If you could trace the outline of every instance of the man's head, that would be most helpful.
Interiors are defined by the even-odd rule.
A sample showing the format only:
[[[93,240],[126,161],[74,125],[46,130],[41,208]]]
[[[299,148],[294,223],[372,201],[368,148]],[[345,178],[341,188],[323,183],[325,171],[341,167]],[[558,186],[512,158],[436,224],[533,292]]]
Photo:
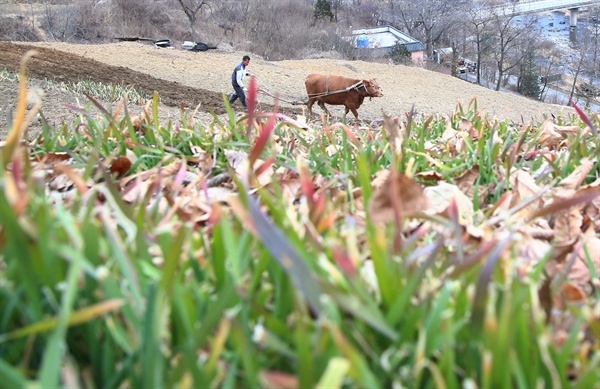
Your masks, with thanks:
[[[242,63],[243,61],[244,66],[247,66],[248,65],[250,61],[250,57],[248,55],[244,55],[243,58]]]

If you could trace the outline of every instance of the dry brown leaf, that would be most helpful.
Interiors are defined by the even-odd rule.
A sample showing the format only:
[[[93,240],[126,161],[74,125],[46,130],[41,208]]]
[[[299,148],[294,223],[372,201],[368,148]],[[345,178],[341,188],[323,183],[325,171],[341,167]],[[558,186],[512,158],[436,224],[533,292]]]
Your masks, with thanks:
[[[446,126],[444,132],[442,133],[441,138],[443,141],[447,141],[458,136],[459,132],[459,131],[455,130],[452,126],[451,118],[448,116],[445,117],[445,122]]]
[[[173,161],[173,162],[166,166],[161,168],[160,171],[160,176],[163,177],[167,177],[172,176],[178,173],[181,168],[182,161],[181,159],[177,159]]]
[[[135,115],[131,117],[132,126],[136,132],[141,132],[143,129],[143,125],[147,125],[147,121],[145,116],[137,115]]]
[[[598,273],[600,270],[600,238],[597,237],[593,229],[589,228],[581,237],[580,241],[583,243],[583,247],[577,254],[575,261],[569,270],[568,276],[571,281],[577,285],[582,287],[590,281],[592,276],[588,265],[586,250],[592,262],[592,266]]]
[[[458,130],[462,132],[468,132],[472,130],[473,129],[473,125],[471,121],[463,117],[460,120],[458,123]]]
[[[383,169],[385,170],[380,170],[376,172],[374,178],[372,182],[372,186],[374,190],[375,189],[379,188],[384,185],[387,180],[388,180],[389,176],[391,173],[391,171],[387,169]]]
[[[31,158],[31,162],[42,162],[47,165],[53,165],[59,162],[66,161],[72,158],[68,153],[64,152],[50,152],[48,153]]]
[[[381,223],[394,220],[396,212],[400,213],[400,217],[408,217],[424,210],[427,205],[427,200],[423,194],[423,190],[419,184],[403,173],[398,173],[390,172],[382,185],[376,188],[369,202],[369,214],[373,223]]]
[[[473,186],[475,182],[479,176],[480,171],[478,165],[473,165],[472,168],[466,171],[460,176],[454,179],[454,181],[459,189],[464,193],[467,194],[470,192],[473,193]],[[468,196],[471,197],[473,196]]]
[[[539,263],[539,261],[545,257],[549,253],[552,248],[551,244],[546,241],[538,239],[531,235],[527,229],[521,229],[519,236],[521,237],[520,242],[521,244],[515,247],[518,247],[518,254],[516,255],[518,272],[521,276],[525,277],[531,273],[531,268]]]
[[[225,155],[230,167],[234,170],[238,177],[244,181],[249,177],[249,162],[248,155],[243,152],[229,150],[225,150]],[[259,186],[265,186],[271,182],[274,169],[270,168],[265,170],[257,177]],[[254,163],[253,170],[254,172],[261,167],[264,162],[262,159],[257,159]]]
[[[580,287],[576,285],[571,283],[566,282],[561,285],[560,295],[565,301],[572,302],[581,302],[585,300],[586,296],[584,292]]]
[[[474,165],[471,169],[466,171],[463,175],[459,177],[454,179],[454,181],[460,190],[469,198],[474,200],[475,193],[475,189],[474,184],[478,177],[480,173],[478,165]],[[487,186],[478,186],[478,198],[479,204],[483,204],[487,195]]]
[[[457,204],[459,221],[461,225],[466,226],[472,225],[474,220],[473,201],[470,199],[455,185],[450,184],[446,182],[440,182],[438,185],[430,187],[426,187],[423,192],[427,200],[428,207],[425,211],[426,213],[431,215],[440,214],[445,215],[446,211],[453,201]]]
[[[72,188],[75,184],[73,180],[69,175],[65,174],[61,171],[56,170],[56,174],[49,180],[48,184],[48,188],[53,191],[63,192]],[[74,176],[79,177],[79,181],[81,181],[81,177],[84,173],[84,169],[70,169],[70,171]],[[87,187],[82,183],[81,183],[82,187]],[[65,167],[66,170],[66,164]]]
[[[168,210],[167,218],[177,215],[182,220],[193,223],[204,222],[209,219],[209,215],[212,209],[211,205],[209,205],[204,196],[202,197],[190,195],[187,191],[183,191],[180,195],[175,198],[170,209]],[[217,201],[210,203],[213,204],[219,201]],[[170,197],[167,194],[166,197]]]
[[[582,215],[576,210],[571,209],[569,210],[563,210],[557,213],[555,217],[554,228],[555,240],[557,247],[562,247],[567,246],[575,242],[581,234]]]
[[[142,180],[139,176],[136,180],[128,182],[127,186],[123,193],[122,197],[125,202],[132,203],[137,201],[143,198],[150,189],[156,182],[152,180]]]
[[[233,191],[230,189],[222,187],[210,187],[212,188],[207,188],[206,193],[208,197],[208,203],[211,204],[215,202],[219,202],[226,203],[228,202],[231,196],[237,197],[238,193]]]
[[[510,179],[513,195],[510,204],[510,208],[514,207],[522,201],[535,196],[542,190],[537,184],[532,176],[528,172],[521,170],[517,170],[510,175]],[[539,209],[542,205],[542,199],[540,199],[530,203],[525,209],[531,211]]]
[[[560,288],[554,296],[552,296],[552,306],[554,313],[558,315],[552,322],[560,328],[565,329],[569,329],[573,322],[574,317],[572,313],[567,310],[567,304],[576,304],[584,302],[586,299],[585,293],[581,287],[569,282],[563,282],[560,286]]]
[[[128,172],[132,165],[131,161],[127,157],[121,156],[120,157],[113,159],[109,171],[114,175],[116,179],[123,177]]]
[[[190,150],[193,157],[192,161],[196,162],[197,160],[197,165],[201,173],[205,175],[209,172],[213,165],[213,162],[210,154],[208,153],[200,147],[196,145],[190,144]]]
[[[545,148],[552,149],[557,148],[560,143],[565,139],[560,133],[556,131],[556,125],[550,121],[546,119],[540,127],[540,135],[539,142],[540,146]]]
[[[115,121],[118,121],[118,118],[120,114],[122,108],[125,101],[125,99],[123,99],[119,101],[115,110],[113,114],[113,117]]]
[[[566,246],[576,241],[581,234],[581,229],[584,224],[584,219],[586,224],[591,220],[591,216],[594,216],[594,209],[600,203],[599,198],[597,195],[593,200],[585,204],[581,204],[556,213],[554,230],[558,247]],[[554,197],[552,201],[564,199],[567,200],[571,198],[586,195],[600,194],[600,186],[593,186],[589,185],[577,190],[569,187],[574,185],[577,186],[582,172],[585,172],[585,165],[580,172],[574,173],[573,178],[567,182],[568,188],[560,187],[554,190]],[[583,211],[589,209],[591,211],[590,215],[584,214]]]
[[[386,133],[391,149],[394,154],[398,154],[402,147],[403,138],[397,118],[393,118],[385,114],[384,113],[383,124],[383,128]]]
[[[136,133],[143,133],[145,129],[144,126],[148,124],[146,116],[136,115],[131,115],[130,118],[132,125],[133,128]],[[121,132],[124,137],[129,138],[130,134],[128,126],[124,126],[126,127]],[[115,113],[115,116],[117,116],[117,113]]]
[[[554,130],[561,133],[571,135],[576,135],[583,130],[583,129],[577,126],[562,126],[554,124]],[[590,129],[585,128],[588,130]]]
[[[279,183],[282,192],[282,196],[286,203],[290,204],[294,202],[298,197],[300,193],[301,181],[297,178],[291,179],[280,180]]]
[[[226,150],[225,149],[224,153],[230,167],[237,172],[241,172],[243,168],[244,163],[247,162],[248,157],[246,153],[240,151]]]
[[[441,139],[445,146],[448,152],[452,155],[456,155],[459,150],[458,142],[459,144],[460,133],[453,128],[450,117],[446,115],[445,119],[446,127],[444,131],[441,136]]]
[[[597,197],[585,207],[583,211],[585,216],[589,218],[594,227],[596,233],[600,234],[600,196]],[[600,178],[594,182],[588,185],[581,187],[579,193],[587,193],[588,191],[597,190],[600,188]]]
[[[558,185],[564,189],[577,189],[585,179],[594,166],[594,162],[588,158],[584,158],[580,160],[580,165],[567,177],[562,180]]]
[[[460,132],[468,134],[467,135],[469,140],[476,141],[479,139],[479,133],[475,127],[473,125],[471,121],[465,118],[461,118],[461,119],[458,124],[458,128]]]
[[[441,174],[435,171],[424,171],[417,174],[416,173],[416,177],[418,177],[423,181],[428,181],[439,182],[443,180],[443,178]]]

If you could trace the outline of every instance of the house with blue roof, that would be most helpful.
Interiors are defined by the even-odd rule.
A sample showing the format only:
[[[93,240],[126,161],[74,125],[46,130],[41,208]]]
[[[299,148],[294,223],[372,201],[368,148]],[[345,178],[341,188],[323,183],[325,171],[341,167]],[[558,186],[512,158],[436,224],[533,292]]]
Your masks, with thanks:
[[[423,66],[425,46],[421,42],[407,34],[391,26],[378,26],[374,27],[369,27],[353,29],[351,38],[356,49],[366,51],[372,58],[380,58],[389,57],[393,48],[397,45],[403,45],[410,54],[414,65],[419,66]]]

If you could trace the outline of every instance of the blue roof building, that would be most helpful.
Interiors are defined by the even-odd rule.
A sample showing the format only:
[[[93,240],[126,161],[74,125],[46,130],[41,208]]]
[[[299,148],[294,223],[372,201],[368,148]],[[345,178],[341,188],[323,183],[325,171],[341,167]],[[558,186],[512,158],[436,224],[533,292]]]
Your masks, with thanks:
[[[421,42],[405,33],[391,26],[378,26],[374,27],[369,27],[353,29],[352,34],[349,38],[353,40],[355,48],[364,50],[368,50],[370,55],[374,57],[385,57],[389,55],[391,51],[397,44],[404,45],[411,56],[412,61],[415,65],[422,66],[425,47]]]

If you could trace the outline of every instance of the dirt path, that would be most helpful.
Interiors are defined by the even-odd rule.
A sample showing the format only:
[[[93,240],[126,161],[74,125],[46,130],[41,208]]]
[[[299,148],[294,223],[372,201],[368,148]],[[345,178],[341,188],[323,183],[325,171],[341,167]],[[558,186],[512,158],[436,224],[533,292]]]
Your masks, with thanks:
[[[17,70],[21,59],[28,50],[35,48],[39,53],[29,62],[28,71],[31,78],[46,78],[64,82],[83,80],[91,80],[108,84],[119,83],[132,86],[149,96],[158,91],[162,104],[172,111],[168,115],[176,115],[182,102],[186,109],[192,110],[200,104],[201,111],[211,111],[220,114],[224,113],[223,94],[231,94],[230,77],[231,71],[245,53],[214,50],[203,52],[191,52],[178,48],[171,49],[159,48],[144,43],[128,42],[98,45],[82,45],[44,42],[32,44],[0,42],[0,69]],[[420,114],[444,114],[454,111],[459,102],[465,107],[476,97],[479,110],[490,115],[518,122],[543,119],[542,114],[562,114],[573,111],[568,107],[546,104],[508,93],[492,91],[446,75],[417,68],[360,61],[349,61],[334,59],[309,59],[297,61],[269,62],[251,54],[252,58],[249,70],[256,75],[259,87],[282,99],[280,111],[290,115],[303,114],[303,106],[292,105],[287,102],[305,100],[304,79],[310,73],[330,73],[365,79],[376,77],[383,90],[385,97],[366,100],[358,113],[364,124],[380,118],[383,112],[395,116],[402,116],[413,108]],[[55,124],[65,119],[63,112],[65,100],[74,98],[48,90],[44,97],[43,113]],[[0,118],[6,117],[7,106],[16,98],[15,84],[3,80],[0,84]],[[272,97],[261,93],[259,96],[262,110],[270,110],[274,101]],[[343,107],[332,107],[331,112],[339,118],[343,113]],[[315,106],[315,113],[320,115],[320,108]],[[233,108],[241,109],[239,102]],[[0,124],[0,131],[6,129]]]

